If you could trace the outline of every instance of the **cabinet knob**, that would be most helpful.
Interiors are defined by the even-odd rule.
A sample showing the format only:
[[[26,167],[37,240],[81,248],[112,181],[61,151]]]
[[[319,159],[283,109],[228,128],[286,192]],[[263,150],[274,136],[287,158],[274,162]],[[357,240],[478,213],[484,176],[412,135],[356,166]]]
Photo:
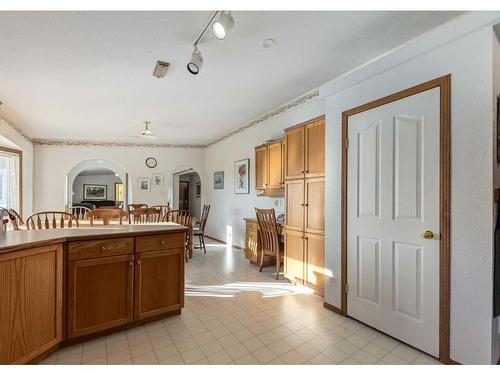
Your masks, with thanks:
[[[129,266],[133,266],[135,264],[131,261],[129,261]]]
[[[105,245],[104,247],[103,245],[100,250],[103,251],[107,250],[106,249]]]
[[[135,263],[138,265],[141,265],[141,260],[139,260]]]
[[[165,241],[163,240],[161,240],[160,243],[161,245],[165,245]]]

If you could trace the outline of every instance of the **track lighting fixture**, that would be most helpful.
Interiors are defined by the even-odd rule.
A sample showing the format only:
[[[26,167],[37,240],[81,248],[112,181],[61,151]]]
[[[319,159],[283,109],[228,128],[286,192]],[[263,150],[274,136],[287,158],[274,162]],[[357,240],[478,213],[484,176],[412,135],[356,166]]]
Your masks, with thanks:
[[[234,26],[234,20],[232,16],[230,11],[219,11],[219,16],[217,20],[212,24],[212,30],[214,35],[217,39],[222,40],[226,37],[226,35],[230,33]]]
[[[187,69],[191,74],[196,75],[198,74],[203,64],[203,59],[200,52],[197,47],[197,44],[195,44],[191,59],[187,65]]]
[[[201,39],[207,30],[210,25],[212,25],[212,30],[216,38],[220,40],[224,39],[229,32],[234,28],[234,20],[232,16],[230,11],[215,11],[211,13],[207,23],[201,31],[193,44],[194,49],[192,54],[191,59],[187,65],[187,69],[191,74],[196,75],[198,74],[203,64],[203,59],[199,50],[198,49],[198,43]],[[218,16],[216,21],[213,20]]]

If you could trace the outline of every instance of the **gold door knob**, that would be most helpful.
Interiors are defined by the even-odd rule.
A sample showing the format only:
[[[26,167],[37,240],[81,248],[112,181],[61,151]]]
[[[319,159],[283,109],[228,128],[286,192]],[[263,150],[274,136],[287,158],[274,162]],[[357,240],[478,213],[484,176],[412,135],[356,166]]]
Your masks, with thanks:
[[[424,239],[435,239],[439,240],[441,236],[439,233],[435,233],[429,230],[427,230],[421,234]]]

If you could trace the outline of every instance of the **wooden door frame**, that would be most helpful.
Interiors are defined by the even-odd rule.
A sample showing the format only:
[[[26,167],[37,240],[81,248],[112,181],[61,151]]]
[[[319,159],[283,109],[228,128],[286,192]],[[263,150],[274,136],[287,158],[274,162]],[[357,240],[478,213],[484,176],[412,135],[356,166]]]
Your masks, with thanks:
[[[450,358],[450,233],[451,192],[450,175],[451,168],[450,135],[450,93],[451,75],[446,75],[438,78],[347,110],[342,113],[342,151],[341,174],[341,299],[341,313],[347,317],[347,290],[346,286],[347,280],[347,197],[348,187],[347,183],[348,169],[348,120],[350,116],[414,95],[436,88],[440,88],[440,228],[441,235],[440,246],[440,273],[439,278],[440,282],[439,333],[439,358],[442,363],[457,363]]]

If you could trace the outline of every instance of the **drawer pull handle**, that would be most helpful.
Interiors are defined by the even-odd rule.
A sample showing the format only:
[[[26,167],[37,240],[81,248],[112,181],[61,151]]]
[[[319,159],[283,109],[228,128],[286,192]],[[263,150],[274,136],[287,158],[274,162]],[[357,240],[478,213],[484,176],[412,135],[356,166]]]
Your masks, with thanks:
[[[129,261],[129,266],[133,267],[132,266],[135,264],[131,261]]]
[[[139,265],[141,265],[141,261],[139,259],[136,264]]]
[[[102,246],[100,250],[102,251],[102,252],[106,250],[106,247],[104,246]]]
[[[165,241],[163,240],[161,240],[160,243],[161,245],[165,245]]]

